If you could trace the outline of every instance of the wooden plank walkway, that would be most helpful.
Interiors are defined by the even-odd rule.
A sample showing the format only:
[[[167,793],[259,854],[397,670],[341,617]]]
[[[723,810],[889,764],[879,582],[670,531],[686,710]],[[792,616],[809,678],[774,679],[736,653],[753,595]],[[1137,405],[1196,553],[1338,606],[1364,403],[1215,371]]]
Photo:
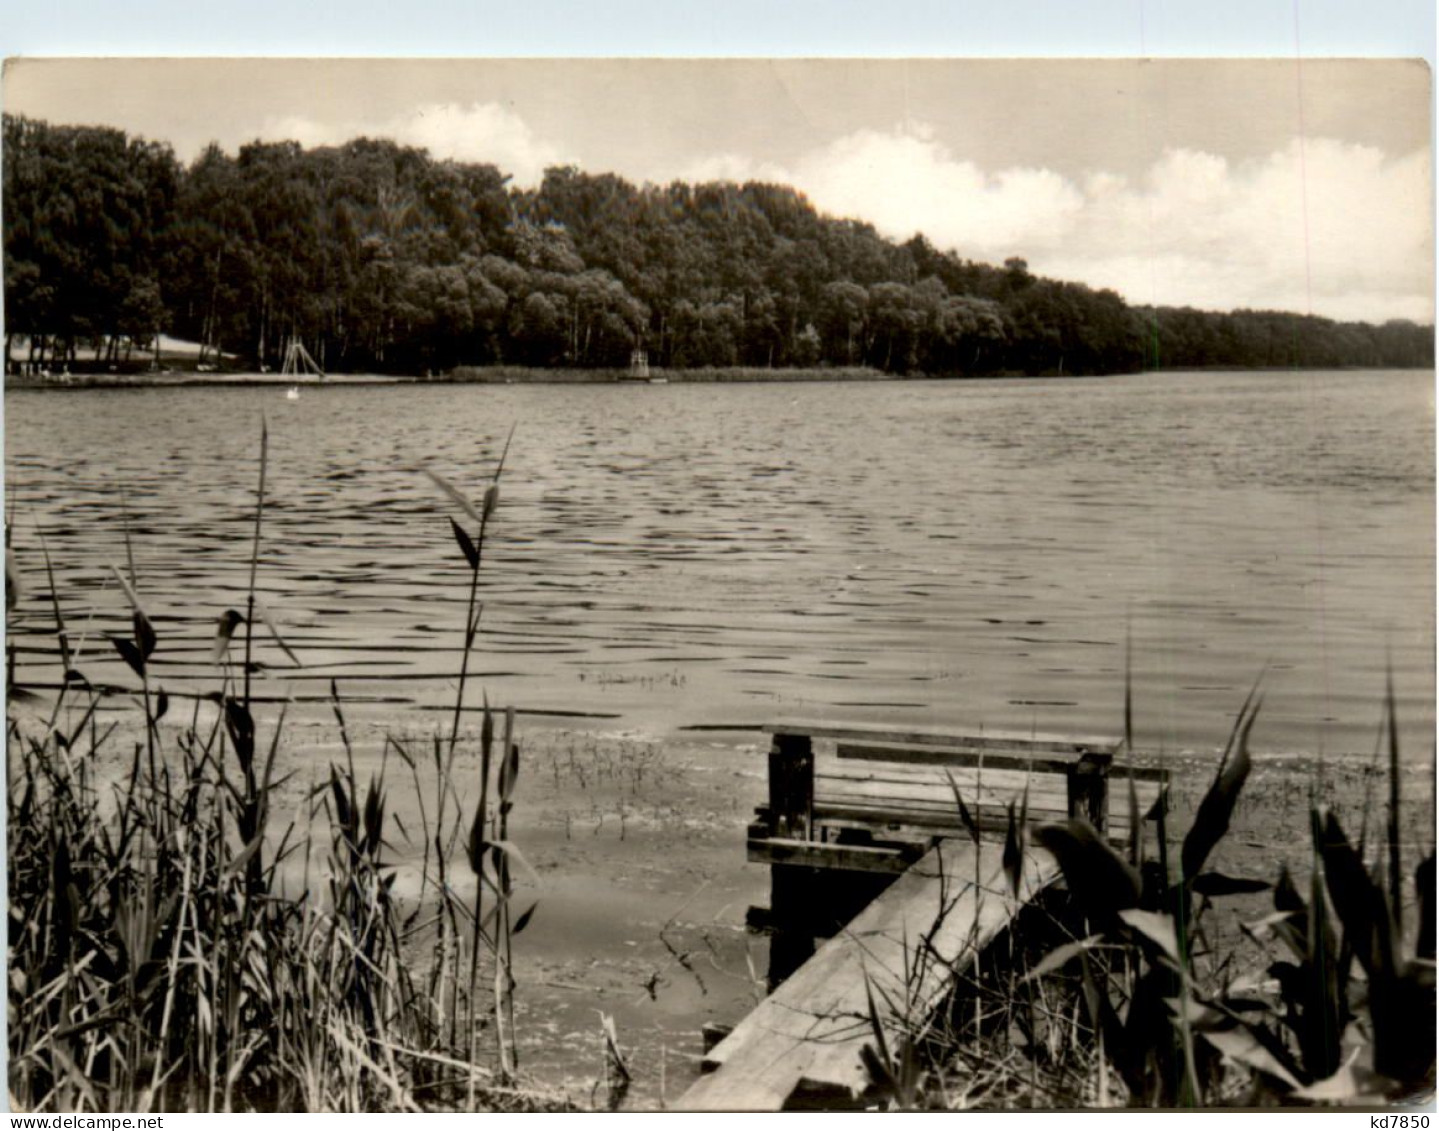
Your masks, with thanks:
[[[1015,899],[1002,866],[1002,843],[964,839],[946,839],[923,856],[750,1014],[704,1058],[710,1072],[691,1087],[675,1106],[683,1111],[737,1111],[780,1110],[798,1093],[813,1092],[859,1099],[870,1085],[859,1051],[874,1040],[867,1006],[866,977],[875,984],[874,999],[889,1032],[898,1032],[897,1019],[889,1014],[884,1001],[907,1002],[913,1016],[926,1019],[958,973],[1003,930],[1020,908],[1059,876],[1058,864],[1047,851],[1031,847],[1025,855],[1019,898]],[[919,961],[915,955],[927,934],[937,960]]]

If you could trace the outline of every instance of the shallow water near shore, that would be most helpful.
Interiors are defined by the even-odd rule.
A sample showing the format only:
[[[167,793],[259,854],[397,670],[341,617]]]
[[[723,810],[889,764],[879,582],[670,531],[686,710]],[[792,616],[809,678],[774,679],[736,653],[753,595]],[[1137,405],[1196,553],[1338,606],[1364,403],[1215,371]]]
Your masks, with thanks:
[[[466,570],[445,521],[450,506],[413,468],[423,460],[479,497],[510,425],[517,427],[482,577],[485,614],[473,669],[491,699],[525,712],[666,736],[687,727],[753,726],[780,715],[1008,731],[1116,733],[1121,726],[1126,625],[1133,636],[1136,743],[1154,751],[1215,747],[1250,685],[1265,668],[1266,703],[1253,737],[1258,749],[1342,756],[1372,752],[1387,664],[1392,661],[1405,755],[1426,760],[1433,753],[1434,550],[1433,374],[1425,372],[1147,374],[1103,379],[760,385],[309,388],[293,403],[273,388],[17,391],[5,399],[7,494],[24,591],[17,628],[22,682],[57,682],[38,533],[45,534],[72,636],[88,634],[80,667],[92,681],[126,685],[128,674],[100,637],[123,626],[128,608],[108,568],[123,561],[123,491],[142,589],[161,638],[157,673],[172,695],[213,690],[209,649],[219,611],[244,601],[260,416],[269,418],[270,465],[259,589],[303,667],[262,643],[259,694],[321,703],[334,677],[354,709],[383,717],[445,709],[452,699]]]

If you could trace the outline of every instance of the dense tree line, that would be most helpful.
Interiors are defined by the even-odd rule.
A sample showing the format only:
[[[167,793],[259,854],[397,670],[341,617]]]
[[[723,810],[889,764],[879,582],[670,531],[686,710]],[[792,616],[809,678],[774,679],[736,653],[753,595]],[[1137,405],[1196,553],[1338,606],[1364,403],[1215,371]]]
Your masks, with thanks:
[[[1083,374],[1185,366],[1421,366],[1433,364],[1432,331],[1402,321],[1376,326],[1270,312],[1215,313],[1131,307],[1111,291],[1037,277],[1017,258],[995,267],[935,249],[920,235],[902,244],[881,237],[868,224],[822,216],[791,187],[755,183],[633,185],[616,176],[554,167],[536,189],[516,189],[496,166],[435,160],[422,150],[370,138],[308,150],[293,142],[248,144],[232,157],[213,146],[183,168],[168,147],[106,128],[61,127],[7,115],[4,125],[6,357],[17,333],[43,358],[73,358],[76,343],[99,347],[101,363],[116,364],[164,331],[259,365],[277,366],[289,340],[299,339],[327,370],[421,371],[493,363],[622,368],[639,347],[659,366],[866,366],[893,373],[972,375],[1005,372]]]

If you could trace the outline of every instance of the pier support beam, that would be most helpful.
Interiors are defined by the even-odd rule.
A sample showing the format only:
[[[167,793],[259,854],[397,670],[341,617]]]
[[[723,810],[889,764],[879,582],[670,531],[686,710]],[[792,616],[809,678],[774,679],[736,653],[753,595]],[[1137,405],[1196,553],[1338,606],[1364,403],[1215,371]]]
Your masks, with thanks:
[[[1106,829],[1108,805],[1108,778],[1113,756],[1106,753],[1085,753],[1067,773],[1068,801],[1068,810],[1070,818],[1081,817],[1089,821],[1095,830],[1103,833]]]
[[[899,874],[775,864],[771,866],[771,900],[769,913],[764,918],[770,933],[770,948],[767,981],[771,993],[811,957],[820,943],[834,935],[893,883]]]
[[[775,734],[772,740],[768,766],[770,835],[806,839],[810,839],[813,817],[814,761],[811,739],[804,735]]]

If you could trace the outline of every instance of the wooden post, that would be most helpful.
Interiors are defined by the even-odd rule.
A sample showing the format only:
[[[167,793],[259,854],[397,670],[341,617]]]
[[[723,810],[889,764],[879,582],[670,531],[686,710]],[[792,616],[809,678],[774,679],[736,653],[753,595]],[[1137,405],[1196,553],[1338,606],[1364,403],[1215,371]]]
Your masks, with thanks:
[[[808,868],[776,864],[771,867],[771,915],[772,919],[767,976],[767,989],[771,992],[809,959],[815,951],[815,870]]]
[[[1070,818],[1083,817],[1101,834],[1106,828],[1108,804],[1108,777],[1112,755],[1091,752],[1081,756],[1068,775],[1068,810]]]
[[[807,735],[776,734],[773,738],[769,759],[769,815],[771,834],[799,839],[810,839],[812,825],[814,761],[811,740]]]
[[[770,836],[809,840],[812,828],[814,762],[811,738],[806,735],[774,734],[768,765],[769,793],[768,819]],[[814,930],[809,921],[813,912],[813,870],[776,864],[771,867],[771,911],[776,929],[770,940],[769,986],[772,990],[814,953]]]

